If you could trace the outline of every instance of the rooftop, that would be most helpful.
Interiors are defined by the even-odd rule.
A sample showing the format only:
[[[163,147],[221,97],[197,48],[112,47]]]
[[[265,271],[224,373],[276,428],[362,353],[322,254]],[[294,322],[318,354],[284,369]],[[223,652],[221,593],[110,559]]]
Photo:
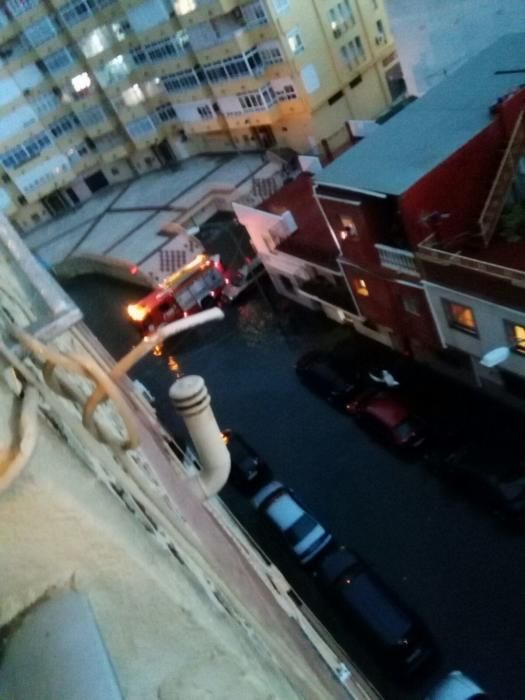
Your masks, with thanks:
[[[499,98],[525,84],[525,33],[516,33],[504,36],[465,64],[449,78],[440,83],[323,170],[316,178],[317,184],[396,195],[400,195],[488,126],[492,119],[489,109]]]
[[[280,215],[289,210],[293,215],[298,229],[278,246],[278,250],[334,270],[338,270],[336,259],[338,255],[338,250],[322,214],[313,196],[311,175],[307,173],[302,173],[294,180],[284,186],[261,204],[260,208],[271,213]]]

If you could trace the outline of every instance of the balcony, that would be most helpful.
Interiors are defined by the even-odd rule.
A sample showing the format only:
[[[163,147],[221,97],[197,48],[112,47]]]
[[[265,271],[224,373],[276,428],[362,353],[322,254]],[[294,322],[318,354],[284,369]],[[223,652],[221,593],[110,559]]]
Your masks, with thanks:
[[[375,244],[375,247],[378,252],[382,267],[398,272],[419,277],[419,272],[417,268],[414,254],[409,251],[381,244]]]
[[[479,246],[479,237],[467,236],[458,237],[453,244],[448,245],[438,242],[433,235],[421,243],[416,254],[416,258],[425,280],[471,294],[500,304],[522,309],[525,307],[525,237],[511,242],[496,239],[486,248]]]
[[[207,21],[188,27],[187,31],[191,46],[194,52],[212,52],[227,42],[236,41],[238,45],[236,52],[240,53],[250,50],[256,42],[249,32],[270,23],[265,11],[258,1],[236,9],[229,13]],[[219,52],[216,57],[211,53],[203,58],[207,61],[218,60],[222,57]]]

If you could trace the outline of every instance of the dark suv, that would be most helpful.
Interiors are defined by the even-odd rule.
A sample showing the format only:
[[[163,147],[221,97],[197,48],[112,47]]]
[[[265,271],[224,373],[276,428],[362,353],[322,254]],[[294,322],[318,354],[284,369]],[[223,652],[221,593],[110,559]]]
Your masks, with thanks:
[[[414,675],[435,656],[435,647],[423,624],[387,587],[375,573],[354,553],[343,547],[328,554],[322,559],[318,569],[318,575],[321,583],[334,597],[345,618],[356,631],[367,639],[372,649],[396,675],[406,678]]]

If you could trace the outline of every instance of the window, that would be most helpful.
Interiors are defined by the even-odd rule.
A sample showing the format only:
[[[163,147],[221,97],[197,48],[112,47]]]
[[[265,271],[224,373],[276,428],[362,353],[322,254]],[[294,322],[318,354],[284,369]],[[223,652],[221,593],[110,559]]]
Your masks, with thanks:
[[[74,60],[73,56],[70,50],[64,47],[49,55],[47,58],[43,59],[43,63],[45,67],[50,74],[56,74],[64,70],[69,66],[73,64]]]
[[[355,36],[354,43],[356,51],[358,56],[358,60],[362,60],[365,58],[365,54],[361,39],[359,36]]]
[[[87,35],[78,40],[78,44],[83,54],[87,58],[94,57],[108,48],[114,43],[114,35],[108,27],[104,26],[100,26],[87,34]]]
[[[166,90],[169,92],[174,92],[182,90],[187,90],[200,86],[200,81],[194,69],[189,69],[163,77],[162,81]]]
[[[443,301],[449,327],[474,335],[478,336],[476,320],[472,308],[447,300]]]
[[[59,15],[61,19],[66,26],[71,27],[85,20],[88,16],[92,14],[92,9],[93,3],[88,0],[71,0],[68,2],[59,9]]]
[[[143,92],[138,84],[134,84],[129,88],[122,92],[121,96],[124,103],[127,107],[131,107],[139,104],[144,101],[145,97]]]
[[[289,6],[289,0],[273,0],[273,4],[276,12],[278,13],[276,14],[282,14],[288,10]]]
[[[142,138],[156,132],[155,126],[152,119],[148,116],[138,119],[126,124],[126,128],[129,134],[133,138]]]
[[[43,150],[52,145],[52,141],[47,132],[43,131],[12,149],[11,149],[0,156],[0,161],[3,167],[7,169],[14,169],[26,162],[38,156]]]
[[[100,105],[96,105],[83,110],[77,115],[83,127],[88,128],[96,125],[107,120],[107,115],[105,111]]]
[[[58,107],[60,103],[58,96],[51,91],[50,91],[31,98],[30,104],[39,116],[44,115],[52,111]]]
[[[118,82],[122,79],[130,74],[131,69],[127,64],[125,57],[122,55],[118,55],[106,63],[102,69],[95,71],[97,79],[101,86],[104,87]]]
[[[26,38],[33,47],[36,47],[51,39],[57,35],[57,29],[53,20],[48,17],[44,17],[44,18],[28,26],[24,32]]]
[[[340,49],[341,55],[344,63],[348,66],[351,66],[353,62],[353,53],[351,50],[349,45],[345,44],[340,47]]]
[[[265,66],[266,65],[271,65],[283,62],[284,60],[283,54],[278,42],[267,42],[267,43],[259,45],[258,50],[260,56]]]
[[[8,0],[6,3],[6,11],[10,14],[16,17],[22,15],[39,4],[39,0]]]
[[[171,103],[166,103],[156,108],[156,114],[160,121],[164,122],[168,122],[177,119],[177,115],[175,109]]]
[[[304,45],[298,28],[297,27],[287,32],[287,37],[290,48],[293,54],[298,54],[304,51]]]
[[[197,107],[197,111],[201,119],[210,119],[214,117],[214,114],[212,108],[208,105],[205,104]]]
[[[71,79],[71,84],[74,90],[77,94],[83,93],[87,91],[91,85],[91,78],[87,72],[83,72],[75,76]]]
[[[72,113],[71,113],[56,120],[49,125],[49,129],[54,137],[58,138],[62,136],[66,133],[72,130],[80,124],[78,118]]]
[[[354,291],[360,296],[369,297],[369,291],[366,283],[364,279],[353,279],[353,285]]]
[[[341,216],[340,219],[341,224],[341,228],[339,234],[340,240],[345,240],[349,238],[358,238],[358,233],[357,228],[352,218],[348,216]]]
[[[418,298],[414,296],[403,296],[402,301],[403,307],[405,311],[413,315],[420,315],[420,306]]]
[[[523,355],[525,355],[525,326],[506,321],[505,323],[508,341],[510,348],[513,352]]]

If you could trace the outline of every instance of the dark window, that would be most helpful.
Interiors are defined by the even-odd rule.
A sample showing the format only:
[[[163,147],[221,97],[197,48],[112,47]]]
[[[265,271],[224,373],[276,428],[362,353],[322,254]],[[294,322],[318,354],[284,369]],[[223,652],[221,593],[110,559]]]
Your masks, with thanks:
[[[339,91],[333,95],[328,99],[328,103],[330,106],[332,105],[342,98],[343,98],[343,91]]]
[[[362,81],[362,77],[361,75],[357,75],[349,84],[349,87],[353,89],[354,88],[358,86]]]
[[[25,196],[21,195],[19,196],[18,197],[18,203],[22,205],[27,203]]]

